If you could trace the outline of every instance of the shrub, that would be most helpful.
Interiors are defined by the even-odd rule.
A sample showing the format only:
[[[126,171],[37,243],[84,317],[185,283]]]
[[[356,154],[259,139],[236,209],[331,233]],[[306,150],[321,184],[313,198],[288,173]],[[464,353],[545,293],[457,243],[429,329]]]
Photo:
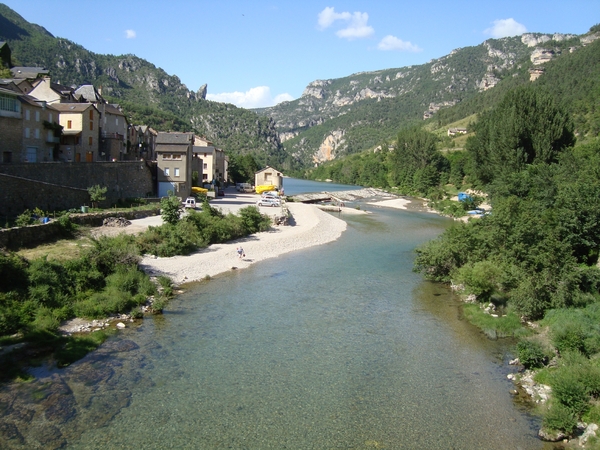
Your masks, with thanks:
[[[77,229],[77,225],[72,222],[68,214],[64,214],[59,217],[57,221],[60,227],[61,233],[64,236],[71,236]]]
[[[24,259],[16,255],[0,250],[0,279],[3,281],[0,284],[0,292],[7,292],[16,291],[23,292],[27,289],[28,283],[28,277],[27,272],[28,262]]]
[[[32,224],[35,223],[35,218],[34,220],[33,213],[28,209],[26,209],[23,213],[18,216],[14,224],[18,227],[24,227]]]
[[[519,360],[526,369],[537,368],[542,367],[545,363],[547,359],[542,347],[538,342],[529,340],[522,340],[517,345],[517,351]]]
[[[162,198],[160,202],[161,210],[161,214],[165,222],[171,225],[175,225],[180,219],[181,213],[183,208],[179,199],[179,198],[172,195],[168,195],[170,196]]]
[[[554,399],[561,404],[566,407],[573,413],[574,417],[577,417],[588,409],[590,405],[589,403],[590,397],[587,387],[581,381],[576,370],[569,367],[563,367],[553,375],[551,382],[552,391]]]
[[[569,323],[560,328],[553,328],[552,335],[552,340],[553,344],[561,353],[569,351],[578,351],[584,353],[586,352],[585,345],[586,336],[580,324],[573,323]]]
[[[570,409],[558,402],[554,402],[546,413],[543,420],[543,426],[548,429],[556,431],[563,431],[570,435],[577,425],[577,420],[576,418]]]
[[[239,214],[241,218],[244,228],[245,232],[249,234],[255,233],[261,231],[267,231],[270,227],[270,220],[267,216],[260,213],[258,209],[254,206],[250,206],[240,209]]]
[[[92,238],[91,241],[93,245],[84,255],[94,267],[98,269],[105,277],[116,271],[117,265],[122,265],[126,266],[133,265],[137,265],[140,259],[140,252],[134,236],[122,234],[116,237],[110,237],[102,236],[96,239]]]
[[[501,269],[497,263],[487,260],[480,261],[466,264],[456,271],[455,275],[459,283],[464,284],[468,292],[472,293],[483,300],[487,300],[496,289],[499,284],[503,274]]]

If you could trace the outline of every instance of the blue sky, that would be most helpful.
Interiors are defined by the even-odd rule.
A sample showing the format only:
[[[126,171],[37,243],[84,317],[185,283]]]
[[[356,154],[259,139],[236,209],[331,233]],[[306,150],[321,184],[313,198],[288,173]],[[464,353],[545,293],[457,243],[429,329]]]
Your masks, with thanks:
[[[298,98],[310,82],[319,79],[341,78],[355,73],[422,64],[450,53],[455,48],[478,45],[488,38],[522,34],[528,32],[583,34],[600,21],[600,0],[498,0],[493,2],[432,0],[423,1],[383,0],[358,1],[272,0],[237,1],[233,0],[172,0],[168,2],[148,0],[105,0],[98,2],[67,0],[1,0],[28,21],[42,26],[55,36],[69,39],[96,53],[117,55],[134,54],[179,77],[188,88],[195,91],[203,84],[208,84],[208,98],[248,108],[270,106],[279,101]]]

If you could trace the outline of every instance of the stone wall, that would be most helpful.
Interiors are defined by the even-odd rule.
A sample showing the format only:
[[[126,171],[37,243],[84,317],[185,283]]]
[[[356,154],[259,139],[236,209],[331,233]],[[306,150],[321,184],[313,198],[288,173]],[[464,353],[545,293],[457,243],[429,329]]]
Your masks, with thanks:
[[[64,231],[57,221],[51,221],[46,224],[30,225],[32,226],[0,229],[0,248],[5,248],[11,250],[15,250],[26,247],[32,247],[44,243],[53,241],[60,237]],[[105,218],[110,217],[122,217],[128,220],[132,220],[160,214],[160,207],[158,206],[152,209],[139,211],[130,211],[120,212],[108,211],[100,213],[78,214],[71,214],[70,217],[72,222],[79,225],[90,226],[101,226]]]
[[[8,218],[16,217],[25,210],[38,208],[50,212],[79,208],[83,205],[91,205],[87,188],[96,185],[107,187],[106,198],[99,206],[108,208],[120,199],[154,196],[155,190],[155,169],[143,161],[126,161],[120,162],[73,163],[24,163],[0,164],[0,224]]]

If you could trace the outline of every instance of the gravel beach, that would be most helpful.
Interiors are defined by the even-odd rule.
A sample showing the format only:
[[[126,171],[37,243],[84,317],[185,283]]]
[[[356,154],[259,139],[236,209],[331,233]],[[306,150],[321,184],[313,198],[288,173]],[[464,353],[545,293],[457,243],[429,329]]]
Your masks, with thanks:
[[[211,277],[230,270],[245,268],[257,262],[293,251],[333,241],[337,239],[346,228],[346,222],[320,210],[316,206],[297,203],[288,203],[287,206],[292,216],[291,225],[274,227],[271,231],[258,233],[230,242],[212,245],[191,255],[165,258],[150,256],[145,256],[139,266],[151,276],[165,275],[169,277],[177,284],[201,280],[207,275]],[[239,259],[236,250],[239,245],[243,247],[246,256]],[[219,206],[211,202],[212,206]]]

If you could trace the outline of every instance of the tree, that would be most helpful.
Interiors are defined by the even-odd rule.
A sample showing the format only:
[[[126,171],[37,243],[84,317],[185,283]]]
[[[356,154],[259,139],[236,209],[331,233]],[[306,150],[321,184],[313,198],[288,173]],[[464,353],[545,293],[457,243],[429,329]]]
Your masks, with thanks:
[[[409,191],[423,193],[438,185],[439,180],[439,172],[444,170],[448,162],[436,148],[438,137],[418,126],[401,131],[398,135],[396,145],[391,157],[391,177],[392,183]]]
[[[473,159],[476,175],[482,183],[489,184],[495,179],[523,170],[527,165],[539,163],[549,164],[556,162],[559,154],[565,149],[573,145],[575,141],[572,122],[569,115],[561,108],[556,105],[551,95],[529,86],[517,88],[507,93],[495,109],[481,114],[479,120],[475,125],[475,135],[468,139],[466,147]]]
[[[165,222],[169,224],[174,225],[180,220],[181,213],[183,208],[180,201],[178,197],[175,197],[170,191],[168,197],[163,197],[160,202],[161,208],[161,214]]]
[[[104,201],[106,198],[107,187],[102,187],[99,185],[95,185],[88,188],[88,192],[90,196],[90,200],[93,208],[97,208],[99,202]]]

